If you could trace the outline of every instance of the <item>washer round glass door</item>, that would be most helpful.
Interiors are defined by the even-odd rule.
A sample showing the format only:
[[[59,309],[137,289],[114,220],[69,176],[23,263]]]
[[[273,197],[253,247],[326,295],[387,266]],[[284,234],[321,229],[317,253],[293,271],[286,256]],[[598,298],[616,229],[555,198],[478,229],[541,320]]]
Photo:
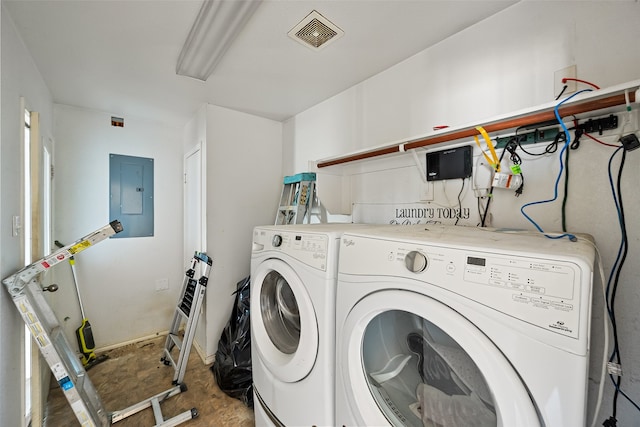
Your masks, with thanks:
[[[315,311],[309,295],[301,279],[289,265],[281,260],[269,259],[259,265],[252,279],[251,306],[253,339],[261,360],[276,378],[285,382],[296,382],[306,377],[313,367],[318,352],[318,332]]]
[[[383,290],[370,295],[359,301],[347,317],[338,362],[351,409],[359,422],[364,425],[427,426],[540,426],[539,417],[526,388],[512,366],[494,344],[473,324],[453,309],[429,297],[406,290]]]

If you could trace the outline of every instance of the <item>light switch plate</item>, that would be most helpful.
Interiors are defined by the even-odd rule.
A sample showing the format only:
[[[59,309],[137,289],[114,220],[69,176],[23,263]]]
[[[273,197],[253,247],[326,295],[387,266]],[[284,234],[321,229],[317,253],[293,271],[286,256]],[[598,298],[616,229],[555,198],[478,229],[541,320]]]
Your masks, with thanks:
[[[434,199],[434,183],[431,181],[427,182],[422,182],[420,185],[420,191],[419,200],[422,201],[433,201]]]
[[[12,218],[12,236],[15,237],[19,236],[21,227],[21,219],[19,215],[14,215]]]

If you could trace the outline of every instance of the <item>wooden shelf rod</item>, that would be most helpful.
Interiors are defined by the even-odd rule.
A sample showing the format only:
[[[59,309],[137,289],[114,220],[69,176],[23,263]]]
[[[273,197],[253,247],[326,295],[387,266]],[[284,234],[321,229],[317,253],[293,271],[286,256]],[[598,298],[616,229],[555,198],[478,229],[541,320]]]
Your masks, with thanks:
[[[369,151],[348,155],[325,161],[318,162],[317,167],[322,168],[351,162],[405,151],[418,148],[472,137],[480,134],[475,127],[469,127],[459,130],[418,139],[395,145],[376,149]],[[538,124],[556,119],[553,107],[548,109],[498,121],[482,125],[488,133]],[[576,102],[560,108],[559,113],[561,117],[565,117],[618,106],[626,104],[625,93],[600,98]],[[636,94],[633,90],[628,92],[630,103],[636,102]]]

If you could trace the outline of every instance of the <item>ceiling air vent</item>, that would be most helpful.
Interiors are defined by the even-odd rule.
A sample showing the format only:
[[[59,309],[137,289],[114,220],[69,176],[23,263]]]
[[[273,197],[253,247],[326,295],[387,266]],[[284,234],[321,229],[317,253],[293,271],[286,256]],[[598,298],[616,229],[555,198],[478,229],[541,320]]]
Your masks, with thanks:
[[[341,37],[344,33],[342,30],[315,10],[308,15],[291,30],[288,33],[289,37],[314,50],[319,50]]]

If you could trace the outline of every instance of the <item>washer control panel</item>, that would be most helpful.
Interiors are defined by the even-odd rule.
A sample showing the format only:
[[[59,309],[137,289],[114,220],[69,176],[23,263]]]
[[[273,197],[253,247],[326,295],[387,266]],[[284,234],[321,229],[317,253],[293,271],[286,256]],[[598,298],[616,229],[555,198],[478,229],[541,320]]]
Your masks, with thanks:
[[[404,286],[415,291],[428,293],[428,287],[440,288],[509,316],[512,320],[516,319],[566,337],[577,338],[588,322],[588,310],[591,292],[592,268],[581,259],[565,256],[560,253],[546,254],[523,250],[488,248],[455,247],[444,244],[430,245],[413,242],[402,242],[359,236],[344,235],[341,240],[339,273],[348,281],[348,276],[386,277],[391,281],[390,286],[399,287]],[[520,242],[520,247],[526,247],[526,243]],[[579,242],[572,245],[588,244]]]
[[[464,271],[464,280],[471,282],[500,288],[537,297],[550,297],[561,300],[572,300],[574,296],[574,271],[561,264],[541,261],[522,260],[517,258],[511,258],[507,259],[494,257],[467,256]]]
[[[425,255],[431,259],[430,268],[422,274],[423,278],[437,285],[479,302],[501,312],[554,332],[577,338],[580,312],[580,272],[576,265],[572,263],[531,258],[523,256],[513,256],[483,253],[472,251],[430,248],[425,251]]]

